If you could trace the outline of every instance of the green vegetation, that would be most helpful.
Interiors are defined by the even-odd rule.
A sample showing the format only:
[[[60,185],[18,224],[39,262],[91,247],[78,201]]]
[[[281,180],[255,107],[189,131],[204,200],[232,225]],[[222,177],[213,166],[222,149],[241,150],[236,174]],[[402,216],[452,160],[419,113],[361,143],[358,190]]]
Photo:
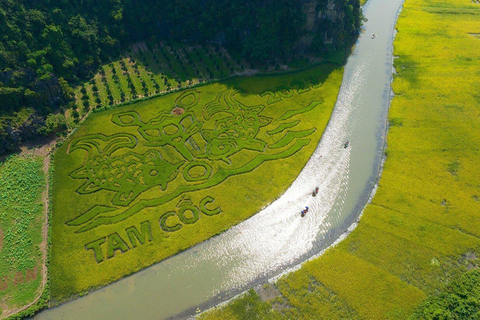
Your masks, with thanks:
[[[164,0],[108,0],[97,2],[89,0],[37,1],[1,0],[0,5],[0,28],[2,35],[0,46],[0,154],[18,149],[24,142],[43,136],[59,134],[65,130],[65,119],[59,119],[55,126],[46,126],[45,121],[50,114],[63,113],[74,106],[76,96],[81,99],[81,106],[111,105],[123,100],[130,100],[161,90],[162,85],[178,88],[185,79],[181,75],[202,70],[195,78],[222,78],[223,74],[231,74],[236,65],[224,59],[223,54],[215,55],[210,62],[208,52],[198,53],[205,58],[205,63],[195,68],[190,52],[174,47],[163,47],[164,59],[173,54],[176,59],[166,60],[178,77],[157,83],[147,72],[130,60],[121,60],[119,65],[111,65],[105,70],[100,66],[117,59],[130,45],[140,42],[149,42],[156,45],[161,41],[187,42],[193,46],[199,44],[214,43],[216,47],[223,44],[234,55],[236,61],[246,59],[261,69],[265,65],[276,65],[280,60],[284,64],[306,52],[321,57],[336,52],[353,41],[358,32],[360,24],[360,12],[358,0],[337,0],[333,12],[338,19],[317,19],[319,11],[328,10],[326,0],[311,0],[313,19],[306,16],[302,2],[285,0],[270,1],[248,0],[215,1],[211,0],[170,1]],[[96,76],[91,85],[99,91],[86,89],[81,95],[73,92],[73,88],[86,81],[99,71],[101,76]],[[121,91],[109,86],[114,80],[122,85]],[[121,69],[127,71],[128,75],[122,79]],[[117,80],[113,69],[120,71]],[[71,113],[77,119],[79,110]],[[328,33],[329,42],[323,41]]]
[[[46,126],[54,126],[48,121],[55,120],[63,126],[65,122],[70,130],[76,128],[81,119],[87,116],[90,111],[97,111],[152,98],[171,92],[206,84],[232,77],[258,72],[262,74],[278,72],[283,73],[295,70],[305,70],[321,63],[342,64],[345,59],[345,52],[341,50],[325,56],[323,60],[318,58],[305,58],[293,59],[286,64],[265,64],[259,69],[252,70],[253,65],[240,57],[233,58],[223,46],[212,45],[184,44],[170,41],[156,44],[151,42],[140,42],[132,45],[123,58],[102,66],[97,74],[87,82],[74,89],[76,104],[66,111],[67,119],[60,119],[59,115],[48,117]],[[290,84],[297,90],[305,92],[305,84],[301,82]]]
[[[430,298],[421,305],[412,318],[417,319],[478,319],[480,315],[480,273],[477,269],[466,273],[451,282],[442,293],[437,296]]]
[[[445,284],[465,271],[477,267],[480,248],[480,179],[478,142],[480,138],[478,122],[480,101],[479,83],[480,79],[479,38],[475,36],[480,31],[480,6],[470,1],[453,1],[407,0],[398,22],[398,33],[395,42],[395,67],[397,72],[393,84],[394,96],[389,115],[391,126],[388,135],[388,154],[378,189],[372,202],[365,210],[358,227],[342,242],[319,258],[304,264],[301,269],[279,280],[277,284],[286,308],[275,312],[277,318],[312,319],[320,315],[328,319],[358,318],[375,319],[395,318],[404,319],[412,316],[423,319],[462,319],[478,317],[478,290],[480,283],[477,271],[465,274],[445,288]],[[271,302],[263,302],[254,296],[246,300],[239,300],[225,307],[205,315],[205,319],[243,319],[252,306],[263,315],[267,306],[270,311],[276,305]],[[443,292],[440,296],[426,301],[419,310],[414,311],[425,298]]]
[[[244,72],[248,66],[246,61],[233,59],[223,47],[215,46],[186,45],[175,43],[168,45],[161,42],[157,45],[142,43],[137,43],[131,47],[127,57],[103,66],[98,73],[87,83],[75,90],[77,115],[72,120],[76,122],[90,110],[102,106],[111,106],[154,95],[190,86],[212,80],[225,78],[234,74]]]
[[[92,114],[78,129],[56,152],[53,196],[51,283],[53,303],[59,302],[96,287],[104,285],[170,256],[225,230],[250,216],[279,196],[298,174],[315,148],[329,119],[340,86],[342,70],[333,65],[325,64],[307,71],[285,75],[233,79],[178,92],[141,102]],[[272,175],[272,170],[283,174]]]
[[[41,294],[44,287],[42,284],[43,254],[41,247],[47,245],[43,241],[43,225],[45,221],[45,212],[41,197],[45,187],[45,175],[43,171],[41,158],[32,156],[11,156],[0,165],[0,289],[0,315],[8,314],[32,302]]]

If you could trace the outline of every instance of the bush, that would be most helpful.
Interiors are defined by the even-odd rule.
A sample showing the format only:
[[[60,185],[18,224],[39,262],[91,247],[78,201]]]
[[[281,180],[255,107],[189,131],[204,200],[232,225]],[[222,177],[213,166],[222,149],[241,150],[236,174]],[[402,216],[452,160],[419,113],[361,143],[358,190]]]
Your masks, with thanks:
[[[464,274],[458,278],[454,279],[440,294],[425,301],[417,310],[412,318],[415,319],[477,319],[480,315],[480,273],[477,269]]]
[[[63,131],[67,129],[67,122],[65,116],[61,113],[57,113],[59,114],[50,114],[47,118],[45,122],[45,125],[39,130],[41,134],[47,135],[53,133],[55,133]],[[78,117],[78,113],[75,109],[74,113],[76,113],[76,117]],[[75,114],[74,117],[75,119]]]

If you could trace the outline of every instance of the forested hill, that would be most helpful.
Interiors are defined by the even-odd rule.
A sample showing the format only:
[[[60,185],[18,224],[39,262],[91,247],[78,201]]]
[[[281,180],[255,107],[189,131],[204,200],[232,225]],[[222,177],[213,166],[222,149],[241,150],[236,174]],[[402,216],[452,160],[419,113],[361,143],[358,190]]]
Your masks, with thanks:
[[[11,151],[18,147],[23,141],[64,129],[65,121],[61,115],[52,115],[64,107],[73,106],[73,92],[71,87],[80,81],[88,79],[96,70],[100,64],[116,58],[131,43],[137,41],[155,41],[168,39],[198,42],[215,41],[242,54],[246,59],[261,63],[273,57],[286,58],[299,51],[308,51],[320,54],[333,51],[347,43],[357,34],[360,23],[359,0],[306,0],[302,1],[280,0],[41,0],[0,0],[0,153]]]

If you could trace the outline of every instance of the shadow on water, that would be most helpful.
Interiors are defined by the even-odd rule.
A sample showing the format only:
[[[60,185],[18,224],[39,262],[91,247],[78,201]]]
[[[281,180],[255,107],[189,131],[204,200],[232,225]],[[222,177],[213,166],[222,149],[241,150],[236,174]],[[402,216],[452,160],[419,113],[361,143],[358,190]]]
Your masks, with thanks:
[[[200,80],[201,82],[225,78],[236,74],[240,75],[254,72],[261,74],[264,72],[281,74],[284,73],[297,73],[303,70],[306,70],[320,63],[315,61],[321,61],[342,67],[351,52],[351,46],[345,46],[341,48],[336,52],[322,58],[311,56],[304,61],[301,59],[297,59],[298,63],[293,63],[298,66],[290,68],[286,65],[281,65],[280,61],[271,61],[264,64],[256,63],[252,63],[240,58],[229,52],[224,48],[217,45],[204,45],[189,43],[177,43],[173,42],[163,43],[157,43],[145,42],[133,45],[126,54],[135,61],[136,67],[141,67],[147,72],[157,76],[162,76],[166,83],[171,80],[178,82],[176,83]],[[286,68],[287,72],[283,71]]]

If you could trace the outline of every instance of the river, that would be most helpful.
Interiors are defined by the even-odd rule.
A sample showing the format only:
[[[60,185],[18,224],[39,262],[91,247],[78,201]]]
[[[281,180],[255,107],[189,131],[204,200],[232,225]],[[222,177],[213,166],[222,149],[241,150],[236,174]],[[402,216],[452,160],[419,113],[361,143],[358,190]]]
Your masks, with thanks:
[[[296,180],[279,199],[252,217],[227,231],[184,252],[110,285],[78,299],[40,313],[34,319],[143,319],[184,318],[194,314],[197,308],[204,309],[223,301],[255,285],[263,282],[283,272],[316,255],[336,241],[359,217],[372,192],[380,170],[385,141],[386,121],[391,94],[392,60],[392,48],[396,18],[403,0],[369,0],[364,7],[364,14],[368,21],[364,24],[363,31],[345,67],[343,82],[332,117],[316,150]],[[309,212],[303,219],[299,215],[299,210],[304,206],[309,206]],[[316,197],[312,197],[311,192],[318,186],[320,191]],[[344,149],[344,144],[348,139],[351,143]]]

